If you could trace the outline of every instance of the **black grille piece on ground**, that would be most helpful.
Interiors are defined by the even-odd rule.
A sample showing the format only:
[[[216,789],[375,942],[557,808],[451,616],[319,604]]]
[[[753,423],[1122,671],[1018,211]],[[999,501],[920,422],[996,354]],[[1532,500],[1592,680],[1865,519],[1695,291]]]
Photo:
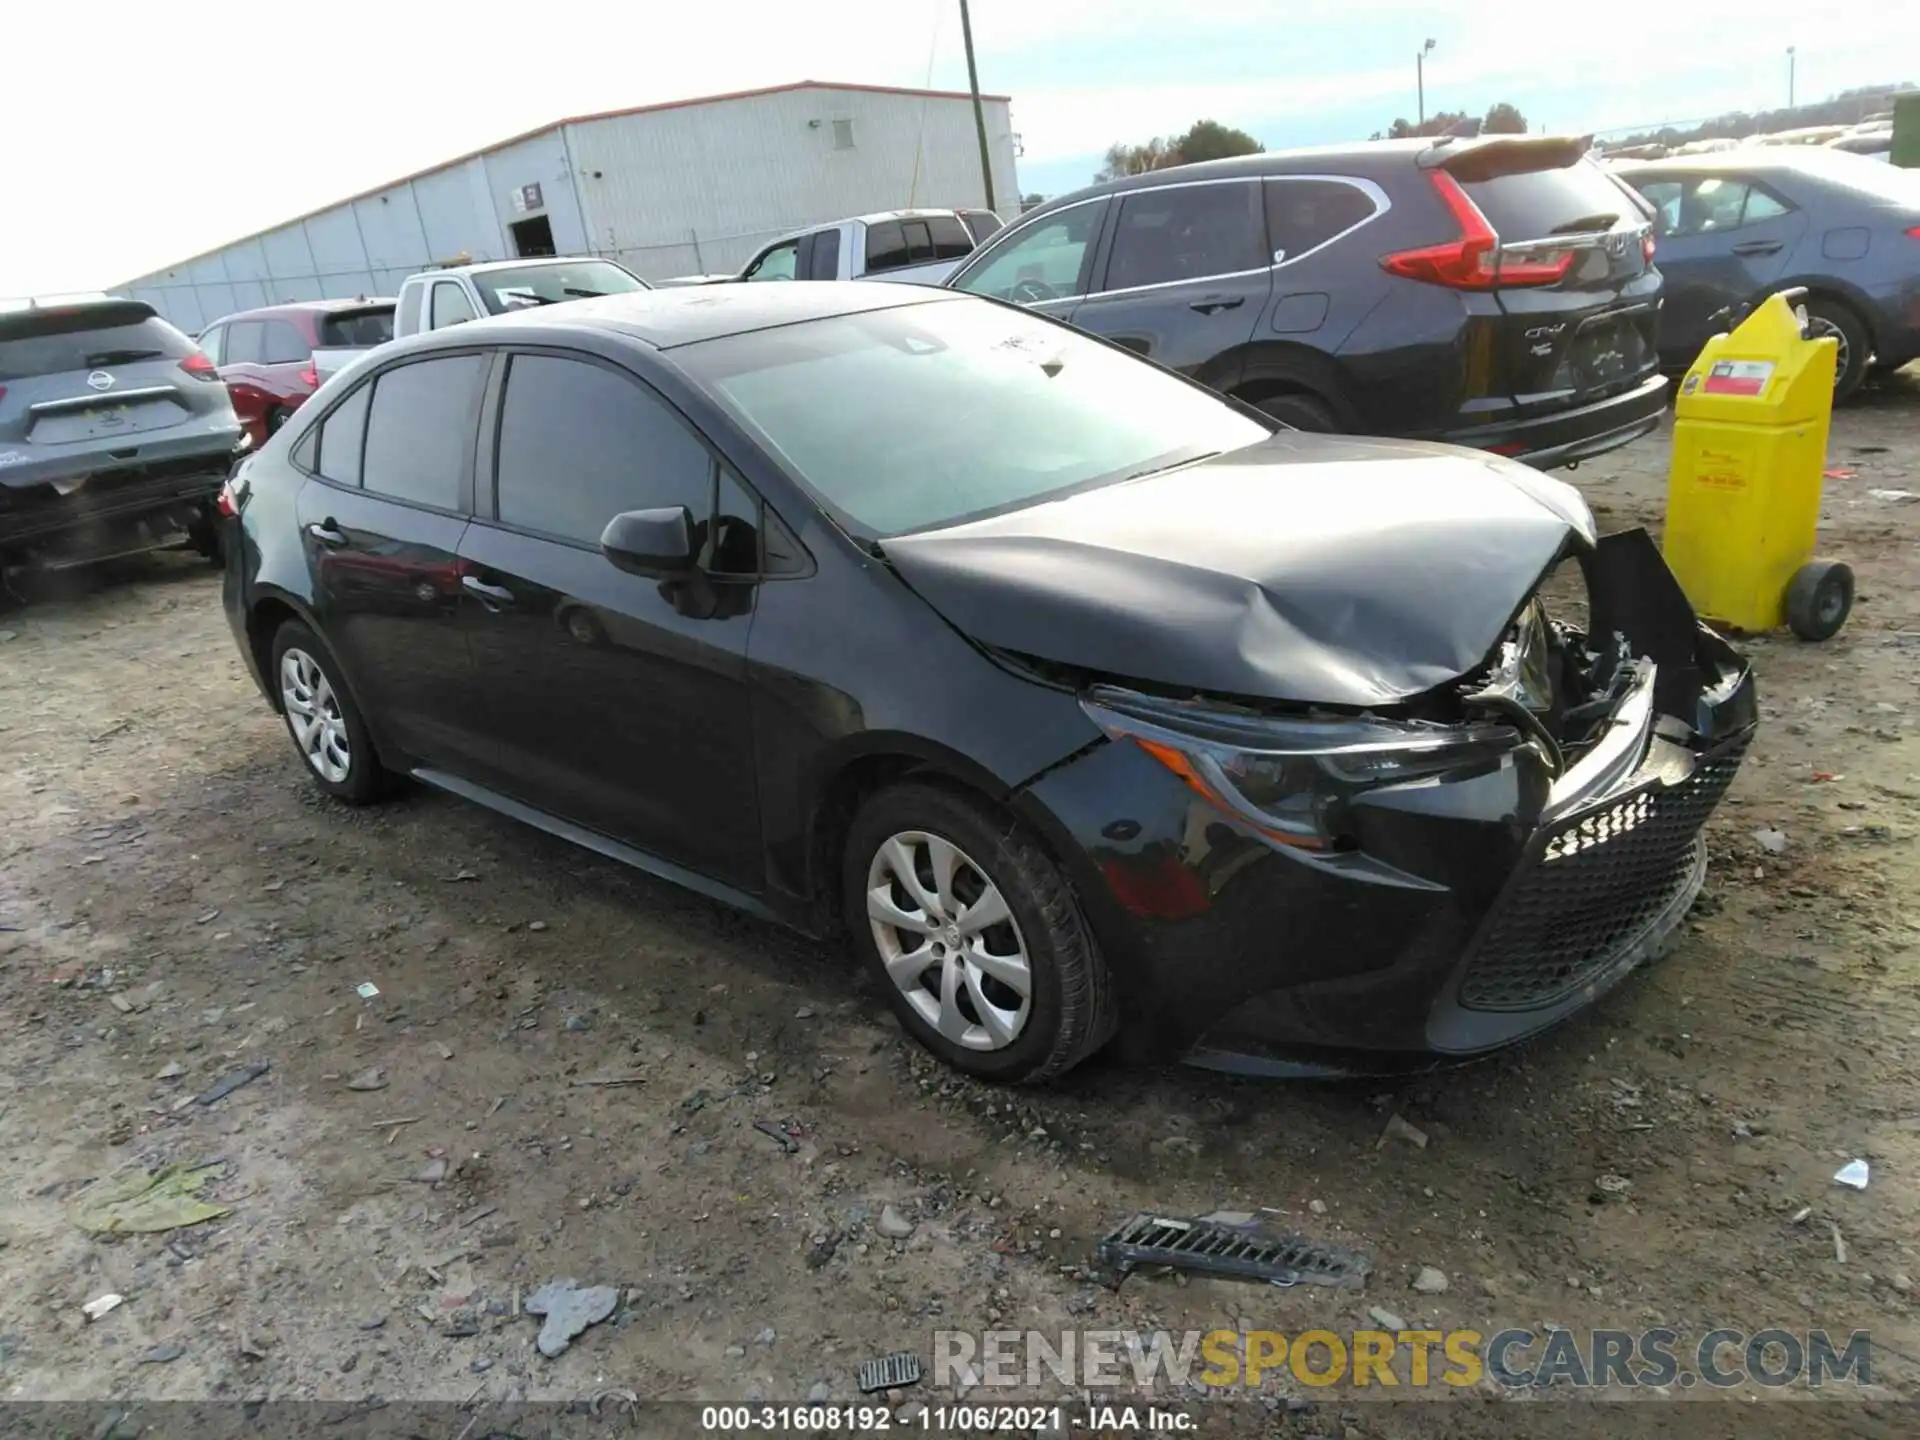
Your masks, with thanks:
[[[915,1384],[921,1377],[922,1371],[918,1357],[910,1352],[896,1352],[878,1358],[862,1361],[859,1367],[857,1381],[861,1394],[904,1387]]]
[[[1538,836],[1473,947],[1458,999],[1462,1007],[1487,1011],[1524,1011],[1548,1006],[1607,970],[1681,895],[1697,874],[1699,833],[1737,771],[1752,736],[1743,735],[1700,757],[1690,778],[1672,787],[1647,789],[1578,816]]]
[[[1261,1280],[1285,1286],[1303,1282],[1335,1286],[1360,1286],[1370,1269],[1367,1259],[1355,1253],[1326,1247],[1300,1237],[1268,1235],[1253,1227],[1232,1226],[1213,1221],[1172,1219],[1137,1213],[1099,1243],[1098,1254],[1120,1279],[1139,1265],[1162,1265],[1190,1271]]]

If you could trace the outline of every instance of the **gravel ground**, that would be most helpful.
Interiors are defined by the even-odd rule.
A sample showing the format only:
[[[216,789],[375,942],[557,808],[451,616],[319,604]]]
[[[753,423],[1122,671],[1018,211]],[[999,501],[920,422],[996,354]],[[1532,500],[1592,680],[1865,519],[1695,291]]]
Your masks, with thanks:
[[[0,1389],[10,1399],[577,1400],[613,1387],[682,1400],[852,1398],[857,1361],[957,1328],[1353,1328],[1379,1306],[1420,1327],[1870,1328],[1879,1397],[1920,1388],[1920,1187],[1920,909],[1915,840],[1920,781],[1920,504],[1869,493],[1920,489],[1920,378],[1892,379],[1835,418],[1822,547],[1857,567],[1862,595],[1848,630],[1820,648],[1777,637],[1752,642],[1768,723],[1712,828],[1710,885],[1676,952],[1548,1039],[1484,1064],[1396,1086],[1299,1086],[1097,1062],[1050,1090],[1005,1092],[953,1077],[906,1042],[871,988],[838,955],[451,799],[418,790],[372,812],[320,800],[243,671],[219,611],[217,578],[185,556],[154,557],[0,618]],[[1138,1277],[1112,1292],[1085,1269],[1095,1240],[1129,1211],[1201,1212],[1273,1206],[1282,1224],[1373,1257],[1365,1293]],[[169,1233],[99,1238],[76,1225],[73,1205],[91,1183],[138,1165],[222,1162],[203,1194],[231,1214]],[[1343,1405],[1284,1380],[1247,1433],[1511,1434],[1514,1404]],[[1575,473],[1607,528],[1658,523],[1667,447],[1655,437]],[[563,1276],[616,1288],[615,1311],[553,1360],[538,1354],[526,1297]],[[1902,1433],[1890,1408],[1856,1401],[1793,1407],[1793,1433]],[[243,1063],[271,1068],[211,1105],[193,1099]],[[1864,1193],[1830,1180],[1856,1156],[1873,1165]],[[1426,1146],[1381,1137],[1394,1115],[1419,1127]],[[110,1291],[126,1301],[91,1323],[82,1304]],[[1411,1288],[1421,1266],[1444,1272],[1444,1292]]]

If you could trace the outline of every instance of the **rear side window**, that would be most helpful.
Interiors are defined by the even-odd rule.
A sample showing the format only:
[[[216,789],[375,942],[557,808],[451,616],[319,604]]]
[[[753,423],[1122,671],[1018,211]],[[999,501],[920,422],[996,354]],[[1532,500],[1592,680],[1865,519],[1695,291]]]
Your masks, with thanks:
[[[1523,171],[1465,182],[1463,187],[1503,243],[1514,243],[1560,234],[1609,229],[1623,219],[1636,219],[1631,201],[1597,165],[1583,159],[1567,166]]]
[[[1207,278],[1261,267],[1267,264],[1261,188],[1257,181],[1167,187],[1127,194],[1122,201],[1105,287],[1110,290]]]
[[[330,412],[316,429],[311,464],[315,472],[341,485],[360,486],[362,479],[362,457],[369,406],[374,386],[368,384],[361,386]]]
[[[973,238],[957,216],[932,216],[925,222],[931,234],[934,259],[941,261],[959,259],[970,253],[975,244]]]
[[[840,230],[819,231],[815,236],[807,277],[814,280],[834,280],[838,278],[840,246]]]
[[[409,502],[449,510],[459,509],[475,427],[475,410],[486,359],[478,355],[455,355],[409,363],[376,376],[366,428],[362,482],[366,490]],[[327,465],[327,437],[323,436],[321,463]]]
[[[634,380],[602,365],[557,356],[517,355],[511,359],[501,410],[497,458],[497,509],[500,522],[596,547],[609,520],[624,511],[685,505],[703,525],[712,517],[712,460],[704,445],[666,404]]]
[[[301,363],[310,358],[311,349],[297,328],[291,322],[275,320],[264,323],[262,341],[262,363],[271,364]]]
[[[866,273],[873,273],[908,265],[907,243],[901,224],[897,220],[868,224],[866,231]]]
[[[1372,217],[1377,208],[1372,196],[1357,186],[1339,181],[1316,179],[1281,179],[1266,181],[1265,198],[1268,229],[1275,265],[1304,255]]]
[[[403,288],[398,309],[398,330],[409,334],[418,333],[425,287],[423,284],[409,284]]]
[[[142,304],[122,307],[99,306],[77,311],[22,311],[0,314],[0,382],[156,359],[181,360],[195,351],[194,342]]]
[[[1656,210],[1655,230],[1662,237],[1724,233],[1789,213],[1791,208],[1760,185],[1734,177],[1712,176],[1645,182],[1642,192]]]
[[[394,310],[388,309],[359,312],[340,312],[322,317],[319,327],[320,345],[327,348],[373,347],[390,341],[394,334]]]
[[[934,257],[934,246],[928,222],[924,220],[909,220],[902,223],[901,229],[907,245],[907,255],[909,264],[929,263]]]

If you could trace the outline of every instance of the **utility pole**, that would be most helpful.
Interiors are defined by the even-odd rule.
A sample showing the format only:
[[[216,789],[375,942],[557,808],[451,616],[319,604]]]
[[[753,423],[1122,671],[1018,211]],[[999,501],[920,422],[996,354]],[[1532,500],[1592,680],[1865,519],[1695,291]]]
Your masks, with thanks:
[[[989,147],[979,86],[970,23],[968,0],[959,0],[959,5],[971,95],[982,167],[986,206],[987,210],[995,210],[995,203]]]
[[[1796,46],[1789,46],[1786,50],[1788,61],[1788,108],[1792,109],[1795,105],[1795,84]]]
[[[1421,50],[1416,53],[1417,101],[1417,124],[1424,127],[1424,58],[1436,49],[1435,39],[1427,38]]]

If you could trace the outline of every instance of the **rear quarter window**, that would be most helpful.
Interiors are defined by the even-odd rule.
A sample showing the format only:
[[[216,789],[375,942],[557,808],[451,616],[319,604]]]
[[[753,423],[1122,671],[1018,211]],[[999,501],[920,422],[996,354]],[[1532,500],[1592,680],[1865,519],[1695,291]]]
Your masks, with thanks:
[[[1580,230],[1606,230],[1623,219],[1639,219],[1632,199],[1595,165],[1583,159],[1564,167],[1523,171],[1465,183],[1463,188],[1503,242],[1511,243]]]
[[[105,364],[127,363],[140,359],[182,359],[195,351],[194,343],[173,326],[139,306],[139,310],[86,312],[21,312],[0,316],[0,382],[92,369]]]

